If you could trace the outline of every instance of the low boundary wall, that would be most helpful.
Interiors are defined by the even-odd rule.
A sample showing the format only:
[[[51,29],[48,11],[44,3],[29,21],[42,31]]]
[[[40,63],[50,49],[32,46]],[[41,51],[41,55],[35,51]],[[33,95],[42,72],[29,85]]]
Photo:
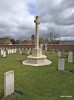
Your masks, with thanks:
[[[49,45],[48,43],[47,48],[47,50],[52,50],[52,49],[64,51],[74,51],[74,45],[65,45],[55,44]],[[15,44],[11,45],[0,45],[0,48],[18,48],[16,49],[21,48],[25,48],[23,49],[28,48],[34,48],[36,46],[34,45],[22,45],[18,44]],[[45,49],[45,46],[44,47]]]

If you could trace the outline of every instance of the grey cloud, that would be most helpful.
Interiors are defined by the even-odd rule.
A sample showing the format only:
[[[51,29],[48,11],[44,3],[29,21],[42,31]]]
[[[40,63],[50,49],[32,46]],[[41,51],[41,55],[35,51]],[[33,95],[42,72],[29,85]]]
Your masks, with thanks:
[[[31,14],[28,10],[28,4],[32,2],[33,4],[33,0],[1,0],[0,3],[0,37],[5,36],[10,36],[16,39],[20,38],[29,37],[30,35],[30,34],[34,33],[34,22],[32,21],[33,19],[33,15],[31,15]]]
[[[50,1],[46,0],[46,2],[44,2],[41,0],[40,0],[41,2],[42,3],[38,3],[38,10],[41,21],[42,22],[54,22],[56,24],[62,24],[63,26],[63,24],[67,25],[68,24],[72,24],[70,23],[74,24],[74,11],[73,13],[70,17],[66,19],[65,17],[64,19],[63,13],[64,11],[70,8],[74,9],[74,5],[73,0],[68,0],[70,1],[66,0],[62,0],[62,2],[61,3],[57,5],[58,4],[53,2],[56,0],[48,0]],[[66,16],[68,15],[65,15],[65,12],[64,15]]]
[[[43,3],[43,0],[38,0],[37,7],[38,5],[38,9],[37,9],[39,17],[40,17],[41,24],[48,23],[46,27],[48,27],[49,26],[50,27],[53,23],[55,26],[55,29],[59,29],[60,35],[61,36],[74,36],[74,0],[45,0]],[[56,28],[57,25],[59,27]]]
[[[33,13],[31,16],[31,12],[27,11],[31,8],[28,7],[28,5],[33,3],[34,6],[35,2],[37,3],[36,9],[37,9],[36,15],[37,14],[39,15],[39,19],[41,24],[40,23],[39,29],[40,35],[44,35],[44,37],[47,33],[47,27],[53,25],[54,25],[55,29],[59,31],[60,37],[63,36],[74,36],[74,0],[43,0],[45,1],[41,0],[1,0],[0,3],[0,37],[3,36],[10,36],[16,38],[16,39],[21,38],[28,37],[35,33],[34,17]],[[35,12],[35,9],[34,10]]]

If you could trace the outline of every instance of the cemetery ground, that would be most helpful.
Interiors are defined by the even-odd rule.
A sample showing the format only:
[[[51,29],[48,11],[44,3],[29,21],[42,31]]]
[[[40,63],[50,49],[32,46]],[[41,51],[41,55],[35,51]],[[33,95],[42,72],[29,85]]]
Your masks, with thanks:
[[[67,60],[67,54],[65,53],[62,54],[62,56],[65,60],[65,70],[67,71],[59,71],[57,70],[58,64],[58,59],[56,51],[55,53],[51,53],[47,52],[46,54],[48,58],[48,59],[52,61],[52,64],[50,65],[38,67],[23,65],[22,65],[21,61],[25,60],[28,57],[25,55],[19,55],[18,53],[16,54],[11,54],[6,56],[8,57],[4,58],[3,59],[0,55],[0,97],[3,96],[4,92],[4,73],[10,70],[14,70],[15,80],[15,90],[18,91],[19,91],[19,93],[23,95],[19,96],[17,95],[14,99],[12,96],[12,99],[5,99],[8,100],[74,100],[74,63],[68,63]],[[63,96],[65,97],[62,97]]]

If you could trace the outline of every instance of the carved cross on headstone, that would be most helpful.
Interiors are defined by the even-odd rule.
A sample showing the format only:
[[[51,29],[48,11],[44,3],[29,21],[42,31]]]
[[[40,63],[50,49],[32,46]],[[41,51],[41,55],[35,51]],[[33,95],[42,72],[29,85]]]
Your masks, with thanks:
[[[38,20],[39,17],[37,15],[36,18],[34,21],[35,25],[36,23],[35,35],[35,48],[39,48],[39,38],[38,25],[40,24]]]

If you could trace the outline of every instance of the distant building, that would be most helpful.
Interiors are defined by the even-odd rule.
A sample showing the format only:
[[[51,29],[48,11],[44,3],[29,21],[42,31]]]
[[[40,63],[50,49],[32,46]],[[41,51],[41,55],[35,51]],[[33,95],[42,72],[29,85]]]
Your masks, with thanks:
[[[33,41],[28,39],[29,40],[25,40],[21,41],[21,43],[19,44],[31,45],[33,44]]]
[[[7,38],[0,38],[0,44],[7,45],[11,45],[12,43],[10,39],[10,38],[5,37]]]
[[[58,44],[62,44],[65,45],[63,44],[67,45],[74,44],[74,40],[62,40],[58,42],[60,43]]]

